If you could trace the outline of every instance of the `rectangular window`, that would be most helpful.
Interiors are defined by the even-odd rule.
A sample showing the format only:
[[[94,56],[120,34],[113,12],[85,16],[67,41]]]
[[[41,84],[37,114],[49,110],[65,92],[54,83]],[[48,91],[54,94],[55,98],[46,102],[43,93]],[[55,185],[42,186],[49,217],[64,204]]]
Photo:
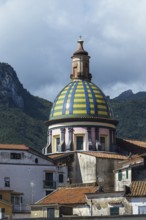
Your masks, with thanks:
[[[126,179],[128,179],[128,169],[126,169]]]
[[[120,171],[122,170],[118,171],[118,181],[121,181],[122,179],[122,171]]]
[[[9,177],[5,177],[4,179],[4,183],[5,187],[10,187],[10,178]]]
[[[51,188],[52,189],[56,187],[56,183],[57,182],[53,181],[53,173],[46,172],[45,174],[44,187],[45,188]]]
[[[101,151],[105,151],[106,143],[106,138],[102,136],[100,138],[101,147]]]
[[[55,212],[54,208],[47,208],[47,218],[50,219],[48,218],[53,219],[55,216]]]
[[[63,183],[64,182],[64,178],[63,174],[59,174],[59,183]]]
[[[119,215],[119,207],[111,207],[110,210],[110,215]]]
[[[23,201],[22,196],[14,196],[16,195],[12,196],[11,200],[12,204],[17,205],[19,205],[23,203]]]
[[[61,151],[60,146],[60,137],[57,137],[56,140],[56,150],[60,152]]]
[[[2,200],[2,195],[0,193],[0,200]]]
[[[10,155],[10,159],[21,159],[21,154],[19,153],[11,153]]]
[[[76,140],[77,148],[76,146],[77,150],[83,150],[83,136],[78,136],[77,135]]]

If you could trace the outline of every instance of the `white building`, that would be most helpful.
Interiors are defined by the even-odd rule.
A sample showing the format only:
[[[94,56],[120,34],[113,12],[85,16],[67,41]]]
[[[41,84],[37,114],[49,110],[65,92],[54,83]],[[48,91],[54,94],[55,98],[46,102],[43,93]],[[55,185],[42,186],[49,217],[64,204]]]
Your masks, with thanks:
[[[12,190],[18,193],[12,198],[13,204],[13,213],[17,213],[20,218],[20,213],[25,212],[30,212],[30,205],[37,201],[51,192],[59,186],[65,184],[67,180],[67,171],[65,166],[58,166],[54,165],[53,161],[35,150],[24,145],[20,145],[0,144],[0,188],[6,190]]]

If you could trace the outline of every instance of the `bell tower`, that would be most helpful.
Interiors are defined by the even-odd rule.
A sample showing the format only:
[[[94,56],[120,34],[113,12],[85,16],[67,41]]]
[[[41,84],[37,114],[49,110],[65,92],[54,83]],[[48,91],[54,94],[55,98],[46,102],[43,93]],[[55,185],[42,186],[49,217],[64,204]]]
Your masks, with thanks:
[[[84,42],[80,36],[80,39],[78,41],[78,46],[77,50],[73,55],[71,58],[72,58],[72,73],[70,77],[73,80],[75,80],[79,79],[84,80],[91,81],[92,76],[90,72],[89,74],[89,63],[90,55],[89,57],[88,52],[85,51],[83,47],[83,42]]]

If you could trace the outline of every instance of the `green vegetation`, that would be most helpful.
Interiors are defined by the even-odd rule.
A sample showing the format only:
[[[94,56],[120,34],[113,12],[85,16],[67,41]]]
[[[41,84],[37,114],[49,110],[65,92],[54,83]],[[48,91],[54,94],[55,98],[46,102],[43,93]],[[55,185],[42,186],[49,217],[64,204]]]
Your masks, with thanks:
[[[39,150],[40,150],[46,145],[47,137],[47,127],[44,122],[48,120],[48,117],[51,103],[44,100],[43,100],[36,98],[38,101],[38,105],[40,102],[40,106],[36,106],[38,107],[35,113],[34,108],[33,110],[29,112],[27,108],[27,113],[18,108],[14,108],[3,106],[5,105],[0,105],[0,143],[21,144],[25,144],[25,145],[33,147]],[[37,116],[38,113],[38,118]]]
[[[119,122],[117,129],[117,136],[122,138],[129,139],[133,139],[146,141],[146,99],[141,93],[141,99],[139,96],[137,99],[137,94],[135,94],[135,95],[132,99],[128,99],[122,100],[118,99],[118,97],[115,99],[111,100],[111,103],[114,114],[115,120],[116,118]]]

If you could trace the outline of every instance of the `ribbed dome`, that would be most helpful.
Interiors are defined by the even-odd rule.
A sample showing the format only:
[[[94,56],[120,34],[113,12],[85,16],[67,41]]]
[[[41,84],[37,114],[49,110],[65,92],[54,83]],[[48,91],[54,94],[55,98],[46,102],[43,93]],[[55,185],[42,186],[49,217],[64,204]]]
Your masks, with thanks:
[[[51,110],[50,116],[50,120],[52,120],[66,118],[92,117],[107,118],[111,118],[112,116],[110,107],[107,101],[105,96],[99,88],[91,82],[84,80],[76,80],[71,82],[58,94],[58,95],[55,100]]]

